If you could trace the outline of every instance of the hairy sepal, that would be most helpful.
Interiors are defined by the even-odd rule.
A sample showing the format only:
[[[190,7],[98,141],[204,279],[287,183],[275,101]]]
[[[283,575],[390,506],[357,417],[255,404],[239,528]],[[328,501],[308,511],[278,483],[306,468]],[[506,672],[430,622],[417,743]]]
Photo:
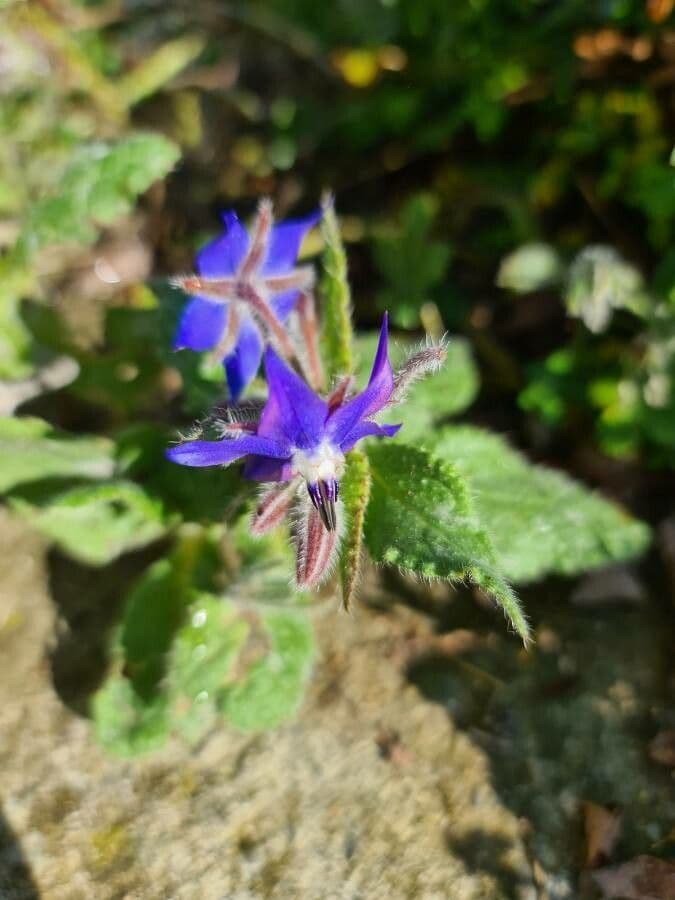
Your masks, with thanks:
[[[298,492],[299,480],[295,479],[289,482],[276,483],[268,487],[261,492],[251,519],[251,533],[256,537],[262,536],[280,525],[288,515]]]
[[[339,515],[337,529],[329,531],[325,528],[318,510],[312,504],[308,496],[304,496],[296,506],[296,518],[294,530],[294,538],[296,550],[296,586],[300,589],[317,588],[327,580],[331,573],[337,558],[343,527],[343,516]]]
[[[347,455],[345,472],[341,481],[342,513],[345,523],[345,533],[340,556],[340,574],[343,607],[348,612],[358,588],[363,550],[363,529],[366,509],[369,501],[371,485],[370,467],[367,456],[359,450],[353,450]]]

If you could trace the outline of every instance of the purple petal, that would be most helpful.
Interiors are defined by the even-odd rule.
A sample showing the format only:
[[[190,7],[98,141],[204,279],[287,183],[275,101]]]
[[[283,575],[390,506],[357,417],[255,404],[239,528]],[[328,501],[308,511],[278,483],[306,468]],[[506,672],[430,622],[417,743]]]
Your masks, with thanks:
[[[393,425],[382,425],[369,421],[361,422],[358,424],[348,433],[340,444],[340,448],[344,454],[352,449],[357,442],[364,438],[369,436],[384,437],[392,437],[401,429],[401,424]]]
[[[238,337],[232,352],[223,360],[229,389],[232,400],[237,402],[245,389],[256,375],[261,361],[263,345],[259,330],[250,317],[246,317],[241,322]]]
[[[276,316],[280,321],[284,322],[294,307],[299,297],[299,291],[294,290],[275,295],[270,299],[270,304],[274,311]]]
[[[265,370],[268,383],[268,398],[261,415],[258,431],[259,435],[286,442],[297,449],[307,449],[317,446],[323,438],[323,431],[328,409],[327,404],[308,387],[303,380],[285,365],[272,348],[268,347],[265,352]]]
[[[201,248],[196,255],[196,270],[200,275],[211,277],[233,275],[247,252],[249,240],[247,233],[234,212],[229,211],[222,213],[221,218],[225,228],[224,232]]]
[[[321,211],[317,210],[306,216],[292,220],[288,220],[273,226],[265,260],[260,273],[264,275],[282,274],[294,267],[302,241],[307,231],[321,219]]]
[[[255,456],[248,459],[245,464],[243,472],[244,478],[254,481],[287,481],[294,477],[290,461],[282,461],[259,456]]]
[[[359,421],[373,415],[386,404],[393,390],[394,384],[393,372],[387,355],[388,317],[385,312],[373,366],[368,384],[364,390],[347,403],[336,408],[326,423],[326,434],[335,445],[340,445]]]
[[[227,319],[227,308],[225,304],[215,303],[200,297],[193,297],[188,301],[183,310],[174,339],[173,345],[174,349],[188,348],[195,351],[203,351],[211,349],[217,343],[223,332]]]
[[[182,465],[196,467],[202,467],[218,465],[226,465],[248,455],[256,455],[278,459],[283,459],[290,456],[290,448],[275,441],[255,436],[246,436],[241,438],[216,441],[193,440],[177,445],[166,450],[165,454],[168,459]]]

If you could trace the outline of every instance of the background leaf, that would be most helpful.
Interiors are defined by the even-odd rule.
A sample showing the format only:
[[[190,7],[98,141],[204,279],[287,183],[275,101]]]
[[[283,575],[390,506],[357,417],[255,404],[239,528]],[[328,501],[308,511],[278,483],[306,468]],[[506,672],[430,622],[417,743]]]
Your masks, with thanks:
[[[273,727],[293,712],[302,698],[312,656],[312,631],[302,608],[288,609],[304,596],[289,589],[291,569],[287,541],[279,533],[257,542],[246,535],[243,520],[233,532],[189,526],[179,531],[178,545],[172,555],[153,564],[130,592],[122,623],[113,640],[111,672],[91,704],[99,737],[112,752],[131,756],[161,744],[172,732],[191,742],[197,741],[222,717],[243,731]],[[223,590],[223,568],[228,578]]]
[[[404,328],[412,328],[419,325],[419,312],[422,305],[430,300],[432,290],[442,281],[450,259],[450,246],[432,239],[431,232],[437,213],[438,201],[432,194],[417,194],[408,200],[401,211],[399,233],[391,237],[381,237],[375,241],[374,259],[386,283],[385,287],[378,292],[377,299],[380,309],[389,311],[393,323]]]
[[[31,525],[72,558],[89,565],[101,566],[109,563],[125,552],[142,547],[156,540],[165,533],[167,522],[162,502],[147,495],[143,489],[131,482],[119,482],[80,486],[64,492],[52,492],[35,503],[21,497],[11,497],[11,507],[29,521]]]
[[[169,736],[169,723],[166,698],[161,694],[149,701],[138,694],[129,680],[121,675],[112,675],[93,698],[91,709],[96,737],[103,747],[113,754],[120,756],[133,756],[159,749]]]
[[[558,253],[551,245],[540,242],[533,242],[518,247],[501,260],[496,279],[496,284],[500,287],[507,289],[519,294],[531,292],[555,285],[561,280],[564,271],[562,261]]]
[[[517,598],[497,568],[496,555],[488,534],[475,518],[465,482],[456,469],[425,452],[404,444],[372,444],[368,449],[372,481],[371,497],[366,514],[364,533],[367,548],[376,562],[390,564],[423,577],[455,581],[470,580],[481,586],[494,597],[521,638],[527,642],[529,629]]]
[[[531,581],[550,573],[572,575],[605,564],[638,556],[647,548],[651,537],[648,526],[630,517],[621,509],[564,474],[530,463],[498,436],[470,426],[448,426],[430,440],[433,453],[454,466],[465,476],[479,517],[492,535],[499,567],[508,578],[518,583]]]
[[[193,602],[187,612],[185,624],[176,633],[168,665],[167,682],[172,724],[187,741],[193,742],[199,739],[207,728],[211,727],[217,718],[223,694],[236,675],[235,668],[238,656],[250,631],[250,625],[232,604],[208,593],[201,593]]]
[[[114,472],[113,444],[105,438],[77,437],[61,434],[53,430],[48,423],[41,419],[24,417],[20,418],[0,418],[0,457],[2,461],[0,468],[0,491],[5,492],[19,484],[55,477],[72,477],[102,479],[110,477]]]
[[[65,242],[89,243],[96,239],[97,226],[108,225],[130,210],[137,196],[147,190],[153,182],[167,174],[179,159],[179,150],[172,142],[157,134],[136,134],[112,144],[101,143],[81,146],[62,178],[58,193],[42,200],[29,209],[19,236],[18,249],[21,256],[29,256],[49,244],[61,244]]]
[[[310,669],[313,649],[311,628],[305,616],[297,611],[276,610],[261,614],[262,634],[268,645],[263,656],[250,667],[242,679],[232,686],[223,698],[222,711],[228,721],[235,727],[243,731],[251,731],[274,727],[295,711],[302,697]]]

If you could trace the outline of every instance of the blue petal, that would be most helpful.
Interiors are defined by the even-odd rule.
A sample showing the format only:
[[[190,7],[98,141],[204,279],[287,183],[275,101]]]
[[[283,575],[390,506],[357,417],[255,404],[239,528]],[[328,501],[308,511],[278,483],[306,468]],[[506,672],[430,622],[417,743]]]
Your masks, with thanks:
[[[353,428],[362,420],[373,415],[386,404],[393,390],[394,382],[392,369],[388,359],[387,347],[388,333],[388,315],[384,314],[379,341],[369,381],[365,389],[346,404],[337,407],[330,417],[326,425],[326,433],[335,445],[341,445]]]
[[[353,448],[356,443],[362,439],[369,436],[384,437],[392,437],[401,429],[401,424],[393,425],[380,425],[371,421],[366,421],[358,424],[348,433],[340,444],[340,448],[343,453],[346,453]]]
[[[225,229],[223,233],[200,249],[196,256],[196,269],[199,274],[209,277],[213,277],[233,275],[246,254],[249,242],[247,233],[234,212],[224,212],[221,216]]]
[[[274,295],[269,302],[274,311],[276,316],[281,322],[285,321],[297,302],[299,295],[299,291],[293,290]]]
[[[287,272],[295,266],[301,243],[307,231],[321,219],[321,210],[317,210],[306,216],[292,220],[287,220],[272,227],[266,258],[261,271],[263,275],[282,274]]]
[[[188,348],[194,351],[203,351],[208,350],[215,346],[222,334],[227,320],[227,308],[225,304],[215,303],[200,297],[193,297],[188,301],[183,310],[174,339],[173,345],[174,349]]]
[[[289,460],[281,460],[258,456],[253,456],[246,461],[243,472],[244,478],[254,481],[287,481],[295,477]]]
[[[167,449],[165,454],[168,459],[181,465],[195,467],[204,467],[216,465],[226,465],[248,455],[256,455],[278,459],[288,458],[290,454],[290,447],[271,440],[252,435],[234,439],[227,439],[216,441],[193,440]]]
[[[241,323],[237,340],[233,350],[224,360],[225,371],[231,397],[236,403],[243,392],[254,378],[260,365],[263,346],[260,333],[250,317],[245,317]]]
[[[302,379],[286,366],[270,346],[265,351],[264,363],[268,386],[268,398],[261,415],[258,434],[275,440],[284,441],[299,449],[310,449],[319,445],[323,438],[324,425],[328,411],[327,404],[308,387]]]

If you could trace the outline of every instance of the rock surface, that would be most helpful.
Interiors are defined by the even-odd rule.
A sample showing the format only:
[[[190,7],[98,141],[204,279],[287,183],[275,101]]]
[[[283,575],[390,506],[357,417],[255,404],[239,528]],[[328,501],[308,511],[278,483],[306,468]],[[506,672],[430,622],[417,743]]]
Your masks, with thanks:
[[[5,900],[85,900],[113,898],[231,900],[298,897],[306,900],[404,898],[493,898],[502,895],[493,873],[468,870],[460,854],[451,850],[478,830],[488,835],[498,849],[498,864],[524,886],[519,896],[536,896],[526,888],[532,877],[515,816],[500,804],[490,784],[489,766],[483,753],[453,727],[448,716],[407,682],[400,662],[403,643],[429,629],[421,617],[400,608],[386,614],[360,610],[350,618],[327,607],[315,616],[319,650],[314,677],[306,702],[293,722],[270,734],[249,736],[218,730],[192,752],[178,743],[149,758],[124,762],[109,757],[95,744],[88,722],[67,709],[53,690],[46,654],[57,620],[48,593],[44,554],[37,541],[9,519],[2,526],[4,549],[0,557],[0,658],[4,675],[0,687],[0,758],[5,826],[0,853],[0,895]]]

